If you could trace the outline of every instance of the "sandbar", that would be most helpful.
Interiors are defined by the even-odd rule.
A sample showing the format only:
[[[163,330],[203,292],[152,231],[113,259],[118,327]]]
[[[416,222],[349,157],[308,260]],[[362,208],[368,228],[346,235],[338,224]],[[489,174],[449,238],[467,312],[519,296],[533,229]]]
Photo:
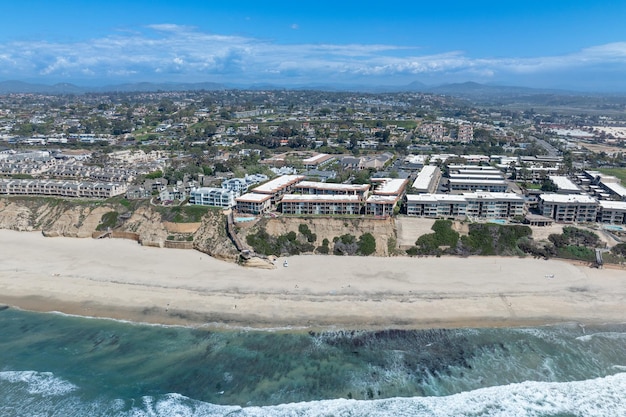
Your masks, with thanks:
[[[114,239],[45,238],[38,232],[0,231],[0,304],[41,312],[56,311],[76,315],[172,325],[265,329],[329,329],[430,328],[524,326],[563,323],[622,323],[626,321],[626,270],[617,268],[594,269],[587,265],[555,260],[508,257],[386,257],[354,257],[307,255],[289,257],[287,268],[279,258],[274,269],[255,269],[221,261],[194,250],[166,249],[141,246],[134,241]]]

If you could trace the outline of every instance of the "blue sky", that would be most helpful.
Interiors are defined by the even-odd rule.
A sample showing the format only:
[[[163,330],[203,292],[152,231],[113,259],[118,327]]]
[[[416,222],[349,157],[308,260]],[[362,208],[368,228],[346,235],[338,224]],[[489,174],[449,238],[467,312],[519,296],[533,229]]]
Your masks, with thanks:
[[[626,92],[626,2],[605,0],[439,1],[297,1],[129,0],[88,1],[72,0],[21,0],[4,3],[0,17],[0,80],[18,80],[48,83],[69,82],[81,85],[100,85],[125,82],[212,82],[240,84],[269,83],[291,86],[311,84],[346,84],[403,85],[416,81],[432,84],[471,81],[495,84]]]

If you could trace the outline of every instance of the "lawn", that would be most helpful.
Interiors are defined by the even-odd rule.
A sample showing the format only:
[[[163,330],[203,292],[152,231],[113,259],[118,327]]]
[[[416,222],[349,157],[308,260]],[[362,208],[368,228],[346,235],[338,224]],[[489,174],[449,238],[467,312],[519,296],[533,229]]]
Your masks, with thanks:
[[[626,184],[626,168],[601,168],[597,170],[604,174],[609,175],[615,176],[621,180],[622,184]]]

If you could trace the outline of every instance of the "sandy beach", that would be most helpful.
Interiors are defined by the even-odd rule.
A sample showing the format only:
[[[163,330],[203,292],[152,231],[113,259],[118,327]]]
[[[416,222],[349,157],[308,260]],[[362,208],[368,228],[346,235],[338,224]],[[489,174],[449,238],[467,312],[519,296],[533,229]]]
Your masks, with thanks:
[[[281,258],[274,270],[246,268],[214,259],[197,251],[143,247],[132,241],[112,239],[45,238],[41,234],[0,230],[0,304],[38,311],[57,311],[65,313],[152,323],[263,328],[390,328],[474,327],[537,325],[564,322],[601,323],[626,321],[626,269],[595,269],[562,261],[495,257],[443,258],[302,256],[289,257],[289,267],[283,267]]]

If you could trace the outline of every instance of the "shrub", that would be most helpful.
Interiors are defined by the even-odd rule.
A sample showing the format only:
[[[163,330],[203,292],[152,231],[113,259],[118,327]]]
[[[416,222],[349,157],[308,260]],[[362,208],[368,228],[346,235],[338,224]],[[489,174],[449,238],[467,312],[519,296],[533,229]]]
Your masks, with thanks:
[[[451,249],[456,247],[459,239],[459,235],[456,231],[452,230],[452,222],[449,220],[436,220],[431,229],[436,233],[427,234],[421,236],[416,240],[417,251],[421,254],[436,255],[442,252],[439,246],[449,246]]]
[[[102,215],[100,223],[96,228],[96,230],[101,231],[107,230],[109,228],[113,228],[116,226],[118,218],[118,212],[112,211],[113,212],[108,212]]]
[[[358,253],[366,256],[370,255],[376,251],[376,241],[374,237],[371,233],[365,233],[360,236],[358,243]]]

